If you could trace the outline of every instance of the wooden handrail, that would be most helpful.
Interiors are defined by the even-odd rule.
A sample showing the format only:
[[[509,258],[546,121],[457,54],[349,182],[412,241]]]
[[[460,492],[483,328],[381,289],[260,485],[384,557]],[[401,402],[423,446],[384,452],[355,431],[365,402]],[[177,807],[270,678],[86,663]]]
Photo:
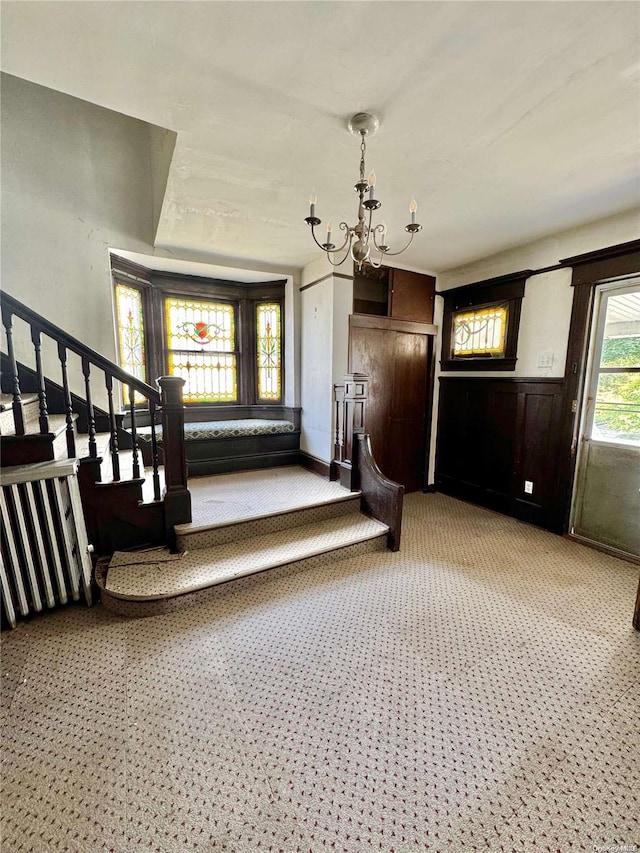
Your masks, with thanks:
[[[13,297],[6,293],[0,293],[0,304],[5,311],[18,317],[82,358],[124,384],[135,389],[148,399],[158,405],[161,401],[161,396],[158,390],[128,373],[118,365],[72,336]]]

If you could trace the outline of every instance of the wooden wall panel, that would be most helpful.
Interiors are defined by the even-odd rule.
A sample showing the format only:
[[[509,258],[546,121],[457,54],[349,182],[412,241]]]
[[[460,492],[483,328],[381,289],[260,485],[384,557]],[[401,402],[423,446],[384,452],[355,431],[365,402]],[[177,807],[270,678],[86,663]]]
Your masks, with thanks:
[[[436,463],[436,487],[441,491],[514,516],[561,533],[564,510],[563,486],[558,475],[559,457],[558,426],[564,406],[564,379],[506,379],[463,377],[441,377],[441,382]],[[525,492],[525,480],[533,484],[531,493]]]

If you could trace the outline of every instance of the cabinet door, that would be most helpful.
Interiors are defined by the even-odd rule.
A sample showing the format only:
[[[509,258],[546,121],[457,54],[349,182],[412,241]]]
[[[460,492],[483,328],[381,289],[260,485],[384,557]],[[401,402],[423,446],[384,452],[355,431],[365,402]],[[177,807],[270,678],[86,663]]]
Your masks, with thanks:
[[[429,323],[433,322],[435,287],[435,277],[399,269],[390,269],[389,301],[388,310],[389,315],[395,319]]]

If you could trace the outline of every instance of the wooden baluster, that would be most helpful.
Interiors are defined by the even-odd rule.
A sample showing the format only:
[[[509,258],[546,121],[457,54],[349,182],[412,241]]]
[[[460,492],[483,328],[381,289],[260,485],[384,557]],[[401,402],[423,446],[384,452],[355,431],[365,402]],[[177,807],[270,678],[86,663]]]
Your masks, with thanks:
[[[334,386],[336,399],[336,410],[335,415],[336,419],[335,430],[335,437],[334,456],[335,460],[339,462],[344,459],[344,454],[343,450],[344,442],[344,411],[345,407],[344,400],[344,386]]]
[[[110,446],[112,466],[113,482],[120,481],[119,443],[118,445],[118,431],[113,400],[113,378],[109,373],[105,373],[105,382],[107,393],[108,401],[110,432]]]
[[[136,479],[140,477],[139,450],[137,440],[136,415],[135,404],[135,390],[133,386],[129,386],[130,411],[131,417],[131,434],[132,442],[133,464],[133,478]]]
[[[44,434],[49,433],[49,427],[45,381],[42,364],[41,337],[41,331],[39,327],[31,326],[31,338],[35,352],[37,383],[37,392],[39,403],[39,423],[40,433]]]
[[[63,384],[63,392],[66,426],[66,437],[68,458],[75,458],[76,454],[75,443],[75,430],[72,401],[69,385],[67,363],[67,351],[65,346],[60,343],[58,345],[58,354],[61,364]]]
[[[82,357],[82,370],[85,381],[85,391],[87,411],[87,416],[89,443],[89,454],[90,458],[97,458],[96,427],[95,414],[92,400],[90,380],[90,364],[87,358]]]
[[[149,400],[149,410],[151,430],[152,457],[153,477],[154,500],[157,501],[161,500],[159,470],[159,458],[156,431],[155,432],[156,420],[156,406],[154,402]]]
[[[166,489],[164,498],[165,516],[165,528],[168,540],[173,545],[175,536],[174,525],[191,522],[191,496],[187,487],[187,470],[184,434],[184,408],[182,391],[185,381],[179,376],[165,376],[158,379],[162,394],[163,446],[165,482]]]
[[[13,399],[12,405],[15,433],[17,435],[25,435],[25,430],[20,388],[16,358],[15,357],[13,337],[12,313],[7,309],[2,307],[2,322],[6,330],[7,346],[10,369],[11,392]]]

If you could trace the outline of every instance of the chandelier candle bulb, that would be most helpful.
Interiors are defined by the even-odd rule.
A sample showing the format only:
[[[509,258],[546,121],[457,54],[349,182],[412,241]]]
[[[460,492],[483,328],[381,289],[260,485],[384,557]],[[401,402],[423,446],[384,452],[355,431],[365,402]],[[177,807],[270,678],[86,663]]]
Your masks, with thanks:
[[[409,209],[411,213],[411,224],[416,224],[417,201],[413,197],[409,206]]]
[[[315,192],[312,192],[309,197],[310,211],[310,217],[315,219],[315,207],[317,200],[317,196]]]
[[[369,196],[370,200],[374,200],[374,191],[376,183],[376,178],[375,173],[376,172],[372,171],[368,178],[369,188]]]
[[[327,226],[327,236],[326,241],[327,245],[331,244],[331,239],[333,227],[333,224],[330,220]]]

